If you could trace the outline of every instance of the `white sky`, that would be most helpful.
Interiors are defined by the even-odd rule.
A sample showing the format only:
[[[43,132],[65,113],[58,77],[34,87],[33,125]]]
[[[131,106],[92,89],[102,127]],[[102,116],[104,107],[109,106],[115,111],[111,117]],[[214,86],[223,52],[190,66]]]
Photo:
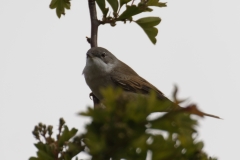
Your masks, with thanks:
[[[152,45],[142,29],[135,24],[118,25],[113,28],[107,25],[99,27],[99,46],[107,48],[120,59],[128,64],[142,76],[152,83],[169,97],[173,89],[173,84],[177,84],[180,88],[180,98],[190,97],[191,102],[196,102],[203,111],[221,116],[225,120],[218,120],[211,118],[200,119],[199,138],[205,142],[205,151],[212,156],[217,156],[219,160],[236,159],[239,155],[239,125],[240,65],[240,2],[236,0],[197,0],[184,0],[178,1],[168,0],[168,7],[160,9],[160,11],[146,15],[160,16],[163,20],[158,27],[157,45]],[[0,143],[1,159],[16,159],[23,160],[36,155],[36,150],[32,143],[36,142],[31,133],[35,125],[39,122],[53,125],[57,128],[58,118],[63,117],[70,127],[75,127],[81,130],[88,119],[81,118],[75,113],[85,110],[87,105],[91,105],[92,101],[88,97],[90,91],[85,83],[82,71],[85,65],[85,53],[90,47],[85,38],[90,35],[90,24],[87,0],[73,0],[71,9],[59,20],[56,16],[55,11],[49,9],[50,0],[33,0],[17,1],[1,0],[0,11],[0,124]]]

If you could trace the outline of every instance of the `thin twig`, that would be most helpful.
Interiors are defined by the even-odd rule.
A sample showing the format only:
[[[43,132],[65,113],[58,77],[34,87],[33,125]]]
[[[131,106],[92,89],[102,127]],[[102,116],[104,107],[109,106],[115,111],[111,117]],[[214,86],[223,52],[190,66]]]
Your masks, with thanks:
[[[95,47],[99,46],[97,44],[97,38],[98,30],[99,22],[97,18],[96,6],[95,1],[96,0],[88,0],[90,14],[91,24],[91,44],[90,42],[91,47]]]
[[[133,5],[134,1],[135,0],[132,0],[132,2],[131,7]]]
[[[92,47],[96,47],[98,46],[97,43],[98,27],[100,24],[97,18],[97,16],[96,5],[95,0],[88,0],[89,8],[91,23],[91,36],[90,40],[88,37],[88,43],[89,41],[92,49]],[[100,102],[94,94],[92,94],[94,105],[95,108]]]

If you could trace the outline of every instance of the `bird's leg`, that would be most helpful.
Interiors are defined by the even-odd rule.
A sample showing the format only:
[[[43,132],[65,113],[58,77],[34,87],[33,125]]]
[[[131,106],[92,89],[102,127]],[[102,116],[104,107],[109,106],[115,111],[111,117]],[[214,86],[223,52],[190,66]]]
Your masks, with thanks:
[[[101,103],[99,99],[91,92],[89,95],[90,99],[93,100],[94,106],[94,108],[99,108],[101,105]]]

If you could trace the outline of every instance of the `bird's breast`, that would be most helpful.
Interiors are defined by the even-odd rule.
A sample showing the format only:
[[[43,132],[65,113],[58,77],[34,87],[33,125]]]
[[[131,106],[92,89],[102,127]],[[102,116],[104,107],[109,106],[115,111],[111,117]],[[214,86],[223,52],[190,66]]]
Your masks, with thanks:
[[[86,64],[85,68],[84,68],[83,72],[85,79],[86,82],[89,87],[92,91],[95,96],[99,99],[101,100],[102,98],[101,91],[100,93],[101,88],[104,88],[112,84],[111,83],[111,82],[109,74],[103,66],[101,66],[93,64]]]

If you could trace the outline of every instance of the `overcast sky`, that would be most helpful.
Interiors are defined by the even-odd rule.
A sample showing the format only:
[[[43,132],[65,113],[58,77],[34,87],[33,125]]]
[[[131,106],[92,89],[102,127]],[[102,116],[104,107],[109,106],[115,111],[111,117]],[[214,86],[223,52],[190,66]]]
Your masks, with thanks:
[[[179,86],[180,90],[179,94],[180,98],[189,98],[191,102],[197,103],[200,109],[205,112],[221,116],[224,120],[209,118],[200,119],[199,134],[199,139],[205,142],[204,150],[211,156],[216,156],[220,160],[235,159],[239,157],[239,124],[240,67],[240,2],[236,0],[176,0],[178,1],[168,0],[168,7],[161,9],[157,12],[149,13],[144,15],[160,16],[162,21],[158,27],[159,31],[157,38],[157,44],[153,45],[140,27],[133,23],[124,25],[119,22],[115,28],[106,25],[99,27],[99,45],[108,49],[120,59],[129,65],[143,77],[160,89],[165,95],[170,96],[175,83]],[[41,122],[52,125],[56,128],[60,117],[64,117],[69,127],[75,127],[82,131],[85,123],[90,120],[76,116],[77,112],[86,110],[86,105],[93,105],[88,95],[91,91],[86,84],[82,72],[85,65],[86,52],[90,47],[85,38],[90,35],[90,24],[87,0],[73,0],[71,10],[67,11],[65,16],[58,20],[54,10],[49,9],[50,0],[16,0],[12,1],[6,0],[1,0],[0,11],[0,125],[0,142],[1,160],[12,159],[25,160],[32,156],[36,155],[36,150],[32,143],[36,142],[31,133],[35,125]]]

